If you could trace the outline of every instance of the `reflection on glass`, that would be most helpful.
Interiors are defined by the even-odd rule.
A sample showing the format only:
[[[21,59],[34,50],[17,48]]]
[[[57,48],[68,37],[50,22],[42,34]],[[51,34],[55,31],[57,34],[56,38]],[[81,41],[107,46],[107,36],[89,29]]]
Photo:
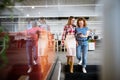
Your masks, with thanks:
[[[37,65],[33,65],[32,68],[33,68],[32,71],[33,72],[27,73],[28,67],[28,61],[26,55],[26,39],[24,35],[25,34],[15,33],[17,32],[9,33],[10,42],[9,43],[9,48],[7,50],[7,54],[6,52],[7,56],[5,57],[7,57],[9,61],[8,65],[4,67],[2,68],[0,68],[0,73],[4,72],[6,69],[5,67],[7,67],[11,66],[11,69],[7,72],[5,72],[9,74],[4,76],[6,76],[6,80],[18,80],[22,78],[26,79],[29,78],[29,80],[46,80],[46,79],[49,74],[55,59],[54,39],[52,34],[49,31],[43,30],[40,32],[40,36],[38,42],[38,58],[37,63],[38,63]],[[1,75],[0,77],[1,79]]]
[[[38,49],[39,61],[41,65],[40,64],[41,69],[41,73],[42,73],[44,79],[48,76],[45,76],[49,73],[53,63],[54,63],[55,56],[54,47],[54,42],[53,40],[52,42],[53,38],[51,33],[44,30],[40,33],[40,37],[38,41]]]

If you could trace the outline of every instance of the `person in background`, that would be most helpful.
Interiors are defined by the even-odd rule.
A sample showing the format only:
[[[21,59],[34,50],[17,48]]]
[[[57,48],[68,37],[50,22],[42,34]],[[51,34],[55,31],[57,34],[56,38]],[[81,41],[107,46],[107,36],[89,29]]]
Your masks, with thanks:
[[[29,20],[27,26],[27,30],[32,28],[32,20]]]
[[[26,42],[26,50],[28,62],[29,69],[28,69],[27,73],[30,73],[32,70],[32,66],[37,64],[38,52],[38,43],[39,33],[40,33],[42,29],[41,28],[37,26],[37,22],[32,22],[32,28],[25,31],[25,33],[24,33],[27,39]]]
[[[50,31],[50,27],[46,22],[45,18],[43,17],[41,17],[39,23],[39,27],[40,27],[45,30],[48,31]]]
[[[73,73],[74,57],[76,56],[76,47],[75,34],[75,25],[74,24],[75,18],[72,16],[71,15],[68,19],[68,23],[64,26],[64,30],[62,36],[62,46],[64,44],[67,49],[67,55],[66,53],[67,60],[67,64],[70,65],[70,73]]]
[[[76,39],[76,46],[77,44],[76,48],[76,52],[77,58],[79,61],[79,63],[77,64],[81,65],[82,63],[82,69],[83,73],[87,73],[86,68],[85,70],[87,61],[88,47],[88,43],[87,38],[90,32],[87,26],[86,21],[84,18],[79,18],[77,21],[77,28],[75,29]],[[82,58],[81,55],[81,51],[82,53]]]

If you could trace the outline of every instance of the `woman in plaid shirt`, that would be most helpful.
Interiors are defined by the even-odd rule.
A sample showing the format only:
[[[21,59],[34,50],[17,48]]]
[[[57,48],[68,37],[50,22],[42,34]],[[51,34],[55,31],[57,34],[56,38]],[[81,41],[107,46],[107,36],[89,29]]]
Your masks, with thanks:
[[[67,25],[65,25],[62,37],[62,44],[65,44],[65,46],[67,49],[67,55],[66,53],[67,60],[67,64],[70,65],[70,72],[73,73],[73,70],[74,58],[76,55],[76,46],[75,33],[75,27],[74,23],[75,19],[73,16],[70,16],[68,20],[68,21]]]

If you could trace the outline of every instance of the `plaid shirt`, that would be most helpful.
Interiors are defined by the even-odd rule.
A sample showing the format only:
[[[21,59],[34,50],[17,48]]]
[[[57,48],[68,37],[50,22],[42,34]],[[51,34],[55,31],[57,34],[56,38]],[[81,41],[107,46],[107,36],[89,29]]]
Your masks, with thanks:
[[[66,35],[71,34],[75,35],[75,26],[71,25],[66,25],[64,28],[64,30],[62,36],[62,40],[65,40],[66,36]]]

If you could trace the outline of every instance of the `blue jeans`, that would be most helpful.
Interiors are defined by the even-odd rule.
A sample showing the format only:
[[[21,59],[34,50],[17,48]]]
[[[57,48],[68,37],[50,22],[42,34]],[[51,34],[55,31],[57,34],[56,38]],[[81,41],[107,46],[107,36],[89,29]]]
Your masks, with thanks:
[[[29,40],[27,40],[26,43],[26,51],[27,55],[28,63],[29,66],[33,65],[33,60],[37,60],[38,55],[37,54],[37,47],[38,46],[34,45],[33,41]]]
[[[88,48],[88,44],[87,43],[85,44],[78,44],[78,46],[76,48],[76,55],[78,60],[80,61],[82,58],[82,66],[85,67],[86,67],[87,60]],[[81,54],[82,52],[82,56]]]

